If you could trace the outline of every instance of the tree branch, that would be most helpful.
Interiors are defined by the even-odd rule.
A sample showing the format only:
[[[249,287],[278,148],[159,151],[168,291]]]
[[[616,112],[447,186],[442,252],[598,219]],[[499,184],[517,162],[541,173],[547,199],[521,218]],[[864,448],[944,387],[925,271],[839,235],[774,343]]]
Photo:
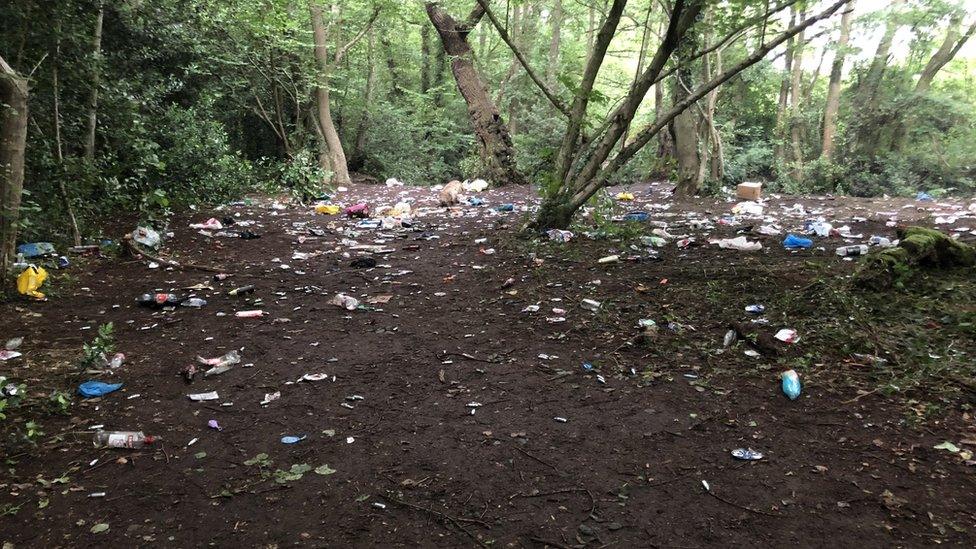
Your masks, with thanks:
[[[467,18],[464,23],[457,26],[457,31],[463,39],[477,26],[486,10],[486,6],[479,1],[476,4]]]
[[[15,76],[17,75],[16,71],[11,68],[3,58],[4,57],[0,56],[0,70],[5,74]]]
[[[569,118],[571,110],[554,95],[531,68],[522,53],[513,42],[507,32],[502,26],[488,6],[488,0],[477,0],[478,4],[482,7],[485,14],[496,29],[503,40],[509,47],[530,78],[555,108]]]
[[[360,31],[360,32],[344,45],[338,49],[333,57],[333,62],[337,64],[342,61],[348,50],[358,42],[369,31],[379,15],[380,8],[376,7],[372,13],[367,23]]]
[[[638,152],[672,120],[693,104],[711,91],[749,67],[763,59],[768,53],[789,39],[816,23],[831,16],[852,0],[839,0],[817,15],[807,19],[783,32],[780,36],[755,51],[740,62],[700,87],[696,91],[677,103],[654,123],[637,134],[633,142],[627,145],[598,173],[582,184],[572,197],[574,204],[582,204],[600,188],[604,186],[609,179],[618,169]]]

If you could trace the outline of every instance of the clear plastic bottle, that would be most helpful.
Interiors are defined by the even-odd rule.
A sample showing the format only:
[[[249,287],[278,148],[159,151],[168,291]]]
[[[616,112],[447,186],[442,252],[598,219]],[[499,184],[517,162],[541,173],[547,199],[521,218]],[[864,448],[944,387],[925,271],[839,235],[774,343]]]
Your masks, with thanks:
[[[201,308],[207,305],[207,301],[205,299],[194,297],[195,298],[190,298],[179,304],[184,307],[197,308]]]
[[[836,252],[838,256],[844,257],[848,257],[859,256],[864,255],[868,253],[868,245],[854,245],[852,246],[845,246],[837,248]]]
[[[96,447],[109,448],[117,448],[138,449],[143,448],[155,442],[159,437],[149,435],[145,435],[141,432],[119,431],[99,431],[95,433],[93,442]]]

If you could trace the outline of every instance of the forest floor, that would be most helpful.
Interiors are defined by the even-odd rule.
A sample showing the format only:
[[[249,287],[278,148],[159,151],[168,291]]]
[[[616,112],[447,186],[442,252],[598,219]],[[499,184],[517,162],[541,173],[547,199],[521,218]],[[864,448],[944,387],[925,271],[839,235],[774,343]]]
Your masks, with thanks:
[[[697,241],[684,249],[669,241],[653,261],[639,239],[652,224],[594,224],[595,239],[578,234],[568,243],[523,239],[516,232],[539,198],[529,189],[488,190],[485,206],[438,210],[434,191],[357,184],[336,199],[390,206],[405,196],[414,200],[413,229],[356,229],[356,221],[316,214],[306,207],[271,208],[271,198],[174,219],[162,255],[232,273],[221,282],[196,269],[149,269],[145,260],[74,257],[71,268],[52,272],[46,303],[14,299],[0,305],[0,335],[25,337],[21,357],[0,363],[0,374],[25,382],[34,399],[9,412],[3,435],[4,474],[0,478],[0,540],[4,547],[167,546],[375,546],[654,547],[859,545],[863,547],[976,545],[976,477],[973,473],[976,336],[976,283],[971,272],[920,273],[906,286],[878,296],[850,287],[856,264],[833,253],[846,240],[815,237],[812,250],[785,251],[778,236],[751,236],[764,246],[754,253],[723,249],[706,241],[761,224],[743,217],[730,218],[735,201],[703,199],[673,204],[662,184],[633,186],[637,201],[615,203],[617,213],[642,208],[674,234],[690,233]],[[953,228],[971,240],[976,218],[966,202],[775,197],[766,201],[766,217],[795,234],[820,215],[863,236],[895,236],[891,222]],[[81,347],[110,321],[125,364],[99,376],[80,372]],[[194,292],[210,302],[203,308],[155,311],[135,305],[138,294],[199,284],[215,287]],[[75,401],[65,415],[51,414],[42,397],[53,390],[72,391],[86,379],[124,382],[122,389],[101,398]],[[162,441],[142,450],[98,449],[91,444],[94,426],[159,435]],[[259,239],[210,238],[187,226],[212,216],[251,220]],[[224,374],[185,382],[178,372],[201,357],[219,356],[238,348],[243,361]],[[358,253],[345,238],[386,248],[373,269],[349,266]],[[792,368],[802,376],[803,393],[792,402],[780,391],[780,372]],[[725,346],[723,340],[733,322],[760,335]],[[351,312],[329,303],[338,291],[358,297],[364,306]],[[41,425],[33,444],[11,439],[30,418]],[[635,342],[639,319],[656,320],[658,333]],[[788,346],[769,337],[783,327],[797,330],[800,340]],[[760,461],[737,461],[729,453],[739,447],[763,452]],[[765,325],[743,311],[750,304],[765,304]],[[255,294],[232,298],[225,290],[255,284]],[[188,393],[219,392],[213,402],[190,402]],[[263,318],[235,318],[235,310],[266,310]],[[580,307],[587,297],[603,303],[596,313]],[[324,381],[302,381],[303,374],[328,374]],[[610,253],[622,255],[618,263],[597,263]],[[286,435],[307,436],[296,444],[282,444]],[[501,203],[515,203],[515,212],[496,212]],[[265,395],[278,392],[281,397],[262,406]]]

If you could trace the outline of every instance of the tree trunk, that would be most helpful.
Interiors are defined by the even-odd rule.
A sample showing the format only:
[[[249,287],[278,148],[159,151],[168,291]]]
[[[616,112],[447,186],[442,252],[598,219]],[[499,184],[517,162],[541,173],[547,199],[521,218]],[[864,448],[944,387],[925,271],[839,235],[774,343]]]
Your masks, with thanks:
[[[890,4],[888,17],[883,35],[867,72],[859,84],[856,97],[856,102],[861,122],[855,135],[857,144],[862,153],[870,157],[874,157],[880,145],[880,132],[875,121],[880,99],[879,92],[885,69],[889,61],[889,56],[894,37],[900,25],[897,11],[905,0],[895,0]]]
[[[21,201],[23,192],[25,153],[28,116],[28,81],[8,68],[0,57],[0,272],[5,273],[14,259],[17,237]]]
[[[420,79],[420,92],[425,95],[430,88],[430,26],[424,23],[421,28],[421,56]]]
[[[792,76],[795,40],[791,38],[786,43],[786,49],[784,57],[784,71],[780,86],[776,119],[774,157],[777,167],[785,166],[786,160],[785,134],[786,130],[786,115],[789,104],[791,76]],[[796,10],[793,6],[790,17],[790,28],[796,23]]]
[[[373,50],[374,50],[374,38],[371,32],[368,39],[367,60],[367,76],[364,94],[364,100],[362,113],[359,125],[358,125],[354,142],[353,151],[351,155],[350,168],[353,171],[359,171],[365,163],[365,148],[370,119],[370,107],[373,101],[376,73]]]
[[[71,227],[73,241],[75,246],[81,246],[81,237],[76,217],[67,191],[63,169],[64,162],[63,151],[63,145],[61,135],[60,104],[59,72],[60,52],[60,22],[55,27],[55,50],[52,62],[52,71],[53,121],[55,141],[55,151],[59,166],[58,187]]]
[[[696,194],[701,184],[703,161],[699,153],[698,117],[694,108],[688,108],[675,117],[671,128],[678,169],[675,196],[691,196]],[[672,95],[675,105],[690,96],[690,90],[694,88],[694,72],[689,63],[685,63],[675,74]],[[693,32],[686,34],[680,46],[675,52],[678,57],[687,56],[695,52],[698,46],[697,35]]]
[[[804,32],[797,34],[795,46],[791,78],[791,98],[790,121],[791,145],[793,160],[792,178],[797,181],[802,181],[803,152],[802,147],[802,126],[801,115],[803,62],[805,46]],[[801,11],[799,18],[801,22],[806,18],[805,12]]]
[[[906,107],[902,109],[892,131],[891,146],[892,150],[896,152],[903,150],[908,134],[907,128],[915,111],[916,102],[929,90],[936,75],[959,51],[976,31],[976,21],[971,25],[965,33],[961,33],[962,14],[953,14],[944,41],[926,64],[921,73],[914,89],[914,96],[910,98]]]
[[[670,129],[667,131],[661,131],[658,135],[657,164],[655,171],[650,175],[663,179],[668,177],[669,166],[674,158],[674,145]],[[655,119],[660,119],[665,111],[665,94],[664,81],[660,81],[655,84]]]
[[[724,152],[722,138],[714,119],[717,105],[719,88],[715,88],[706,97],[705,113],[704,118],[708,135],[708,141],[711,148],[709,156],[710,178],[714,181],[721,181],[724,177]],[[712,80],[713,76],[722,73],[722,49],[718,48],[714,53],[714,65],[708,63],[709,70],[706,74],[706,81]]]
[[[84,157],[90,164],[94,160],[97,120],[98,97],[101,71],[101,48],[104,13],[104,3],[99,0],[92,42],[91,87],[88,102],[88,115],[86,139],[84,145]]]
[[[330,104],[329,73],[331,68],[329,63],[326,43],[327,39],[321,8],[313,1],[309,3],[314,39],[314,53],[318,68],[318,73],[316,81],[316,93],[318,105],[318,117],[324,139],[328,146],[329,158],[333,175],[332,182],[339,186],[346,186],[351,184],[346,158],[339,135],[333,122]]]
[[[527,182],[516,168],[515,152],[508,130],[495,105],[491,100],[474,64],[472,50],[466,39],[471,29],[461,25],[436,4],[432,2],[426,2],[426,11],[440,37],[444,51],[451,57],[451,67],[459,90],[467,105],[469,115],[479,146],[480,156],[485,165],[487,175],[497,186],[511,183],[520,184]],[[474,11],[477,15],[478,9],[477,5]],[[468,19],[480,19],[480,13],[477,18]]]
[[[384,36],[380,36],[380,43],[383,48],[391,83],[391,98],[398,99],[402,97],[404,93],[401,83],[403,79],[394,57],[393,49],[388,37]],[[437,85],[435,81],[435,86]]]
[[[560,62],[561,31],[563,16],[562,0],[555,0],[555,4],[550,14],[551,22],[551,36],[549,48],[546,76],[546,81],[550,88],[554,87],[557,79]]]
[[[850,36],[851,20],[854,7],[852,3],[843,13],[840,24],[840,32],[831,69],[823,121],[821,158],[830,162],[833,155],[840,95],[845,57],[847,53],[846,49]]]

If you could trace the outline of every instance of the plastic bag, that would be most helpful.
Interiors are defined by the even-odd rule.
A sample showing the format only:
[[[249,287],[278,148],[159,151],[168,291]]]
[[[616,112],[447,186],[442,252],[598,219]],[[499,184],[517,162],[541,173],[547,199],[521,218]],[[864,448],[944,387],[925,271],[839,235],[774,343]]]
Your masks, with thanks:
[[[31,264],[17,278],[18,293],[40,300],[46,299],[45,295],[41,292],[37,291],[46,280],[48,275],[45,269]]]
[[[795,370],[789,370],[781,373],[782,383],[782,389],[785,395],[791,400],[797,399],[801,393],[801,383],[798,374]]]
[[[617,200],[622,201],[633,201],[635,197],[632,193],[628,192],[619,192],[615,197]]]
[[[47,242],[38,242],[34,243],[27,243],[19,245],[16,249],[17,253],[22,254],[26,258],[31,258],[55,254],[56,250],[54,244]]]
[[[132,239],[137,243],[152,249],[158,248],[161,241],[159,234],[153,229],[146,227],[138,227],[131,235]]]
[[[315,206],[315,212],[317,213],[329,215],[337,215],[342,210],[339,206],[332,204],[319,204]]]
[[[85,398],[91,398],[100,397],[104,395],[115,391],[122,387],[122,383],[113,384],[96,381],[88,381],[83,383],[79,386],[78,393]]]
[[[808,239],[789,234],[783,241],[783,246],[788,249],[809,248],[812,246],[812,241]]]

